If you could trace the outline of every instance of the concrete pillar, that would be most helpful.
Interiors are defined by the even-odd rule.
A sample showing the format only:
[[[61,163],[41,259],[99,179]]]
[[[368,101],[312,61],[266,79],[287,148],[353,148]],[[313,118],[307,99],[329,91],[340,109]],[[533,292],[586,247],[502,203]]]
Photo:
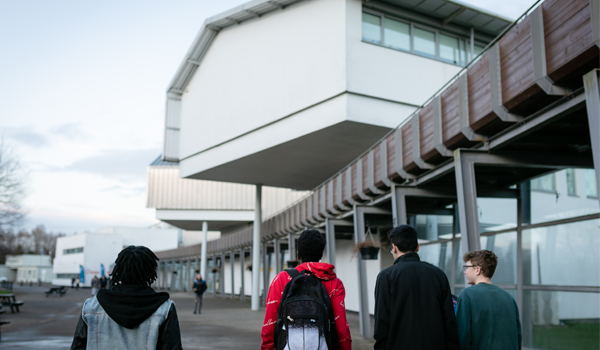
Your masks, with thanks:
[[[331,218],[326,218],[326,223],[325,227],[326,231],[326,247],[328,262],[335,266],[336,262],[335,255],[335,229],[334,220],[330,219]]]
[[[207,274],[207,240],[208,224],[205,220],[202,224],[202,229],[203,233],[201,249],[201,261],[200,272],[203,278],[206,279],[207,277],[206,272]]]
[[[253,245],[252,249],[253,253],[252,262],[253,267],[252,272],[252,294],[251,309],[255,311],[259,310],[260,279],[260,251],[261,245],[262,209],[262,185],[258,184],[256,185],[255,208],[255,216],[253,228]]]
[[[235,291],[235,253],[236,252],[232,251],[230,253],[230,261],[231,281],[231,297],[232,301],[234,299]]]
[[[179,277],[178,275],[179,283],[179,291],[184,291],[184,262],[185,261],[181,260],[179,262],[179,273],[178,271]]]
[[[394,185],[393,184],[391,189],[392,195],[391,197],[392,201],[392,208],[393,226],[395,227],[403,224],[407,224],[406,204],[406,200],[405,195],[401,190]]]
[[[584,75],[584,84],[586,100],[586,106],[588,117],[589,128],[590,132],[593,158],[596,178],[596,183],[598,191],[600,192],[600,69],[595,69]]]
[[[242,247],[242,249],[240,249],[240,263],[241,279],[240,284],[241,290],[240,297],[240,301],[245,301],[245,255],[245,251]]]
[[[181,228],[177,228],[178,242],[178,247],[182,247],[183,245],[183,241],[182,232],[183,230]]]

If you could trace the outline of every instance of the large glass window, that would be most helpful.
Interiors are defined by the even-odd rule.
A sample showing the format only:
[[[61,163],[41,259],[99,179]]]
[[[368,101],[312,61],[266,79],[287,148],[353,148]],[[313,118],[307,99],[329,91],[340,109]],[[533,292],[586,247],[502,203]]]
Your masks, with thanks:
[[[598,191],[596,179],[595,170],[593,169],[586,169],[585,172],[586,195],[588,197],[594,198],[598,198]]]
[[[517,200],[508,198],[477,198],[478,211],[479,217],[479,226],[480,232],[503,230],[513,228],[517,226]]]
[[[427,57],[436,58],[436,45],[435,32],[430,31],[415,27],[413,33],[413,42],[414,52]]]
[[[579,196],[569,195],[578,189],[586,188],[586,192],[590,187],[584,173],[588,170],[572,169],[568,169],[555,172],[555,173],[541,177],[531,182],[531,223],[533,224],[576,217],[597,213],[600,211],[597,197],[583,195]]]
[[[600,286],[600,255],[598,251],[600,244],[600,220],[596,219],[554,226],[529,229],[523,231],[523,284],[528,285],[590,286],[595,287]]]
[[[381,32],[381,17],[366,13],[362,12],[362,39],[366,41],[375,43],[380,44],[382,43]]]
[[[592,293],[557,291],[526,290],[523,294],[522,326],[523,340],[522,346],[529,348],[552,350],[569,350],[573,349],[582,350],[596,350],[600,341],[600,299],[597,293]]]
[[[84,249],[83,247],[79,247],[77,248],[64,249],[63,251],[63,255],[66,255],[79,253],[83,253]]]
[[[531,181],[531,188],[532,190],[552,192],[556,192],[556,183],[554,174],[549,174],[537,178],[532,180]]]
[[[415,227],[418,233],[418,239],[420,243],[431,242],[446,239],[452,239],[453,229],[453,220],[452,216],[432,215],[417,215],[409,217],[410,224]]]
[[[576,176],[575,169],[567,169],[566,172],[567,187],[567,191],[568,195],[572,196],[576,196],[577,195]]]
[[[388,18],[385,19],[384,33],[385,45],[393,48],[402,50],[406,51],[410,51],[410,25],[406,23],[398,21]]]
[[[440,59],[443,61],[455,64],[460,64],[460,58],[459,41],[457,38],[443,34],[440,34],[440,43],[439,47],[440,53]]]
[[[438,267],[444,271],[449,281],[451,281],[452,265],[452,242],[443,242],[441,243],[424,245],[420,247],[418,254],[419,254],[420,259]]]

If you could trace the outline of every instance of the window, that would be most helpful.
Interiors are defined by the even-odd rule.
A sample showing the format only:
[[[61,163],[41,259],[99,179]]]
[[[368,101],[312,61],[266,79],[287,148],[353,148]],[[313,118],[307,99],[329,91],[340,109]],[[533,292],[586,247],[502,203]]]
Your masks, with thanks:
[[[366,42],[382,45],[394,49],[413,53],[430,58],[437,59],[447,63],[464,66],[472,60],[470,39],[462,38],[447,34],[434,29],[412,24],[404,21],[398,20],[379,14],[364,12],[362,14],[362,40]],[[475,57],[484,50],[484,46],[475,44],[473,48]]]
[[[381,36],[381,17],[362,12],[362,36],[363,40],[374,43],[380,44],[382,43]]]
[[[418,28],[414,28],[413,38],[414,52],[427,57],[436,58],[436,52],[435,33],[430,31]]]
[[[585,172],[586,194],[587,197],[598,198],[598,190],[596,181],[595,170],[593,169],[586,169]]]
[[[531,189],[533,190],[551,192],[556,192],[555,175],[553,174],[549,174],[537,178],[532,180],[531,181]]]
[[[77,277],[78,275],[78,274],[60,273],[59,274],[55,274],[56,278],[59,279],[71,279],[73,277]]]
[[[460,62],[459,40],[457,38],[449,36],[444,34],[440,34],[440,47],[439,45],[440,53],[440,60],[451,63],[455,64],[459,64]]]
[[[385,25],[384,33],[385,43],[386,46],[397,49],[406,51],[410,51],[410,25],[406,23],[387,18],[386,18],[384,23]]]
[[[83,253],[84,248],[82,247],[77,247],[79,248],[64,249],[63,251],[63,255],[74,254],[79,253]]]
[[[567,169],[566,171],[567,187],[567,191],[569,196],[577,196],[576,185],[576,176],[575,169]]]

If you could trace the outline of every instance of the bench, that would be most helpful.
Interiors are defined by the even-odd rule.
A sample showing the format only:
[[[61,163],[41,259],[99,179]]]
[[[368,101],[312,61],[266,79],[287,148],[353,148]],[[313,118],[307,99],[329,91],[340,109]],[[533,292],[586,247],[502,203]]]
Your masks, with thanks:
[[[46,295],[46,297],[47,297],[52,294],[59,294],[61,298],[67,291],[64,286],[62,287],[53,287],[43,293],[47,294]]]
[[[0,304],[4,306],[9,306],[11,309],[11,313],[15,313],[15,308],[18,313],[20,312],[19,307],[23,306],[24,302],[22,301],[17,301],[14,295],[15,294],[0,294]]]

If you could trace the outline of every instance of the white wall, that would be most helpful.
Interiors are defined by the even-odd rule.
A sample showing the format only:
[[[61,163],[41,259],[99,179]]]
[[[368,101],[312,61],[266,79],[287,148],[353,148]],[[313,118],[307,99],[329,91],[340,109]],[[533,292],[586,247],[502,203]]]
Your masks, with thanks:
[[[92,234],[86,234],[86,242],[84,250],[85,260],[84,258],[85,279],[84,286],[91,286],[91,280],[95,275],[100,277],[101,267],[100,265],[103,264],[105,268],[105,275],[109,274],[118,254],[123,248],[123,236],[118,234],[102,234],[94,233]]]
[[[0,265],[0,277],[6,277],[8,281],[15,281],[16,275],[14,270],[10,268],[5,265]]]
[[[228,27],[219,32],[182,97],[181,158],[228,140],[345,91],[345,0],[322,0],[294,4],[281,11],[274,11],[259,18]]]
[[[392,49],[362,42],[362,2],[357,0],[347,0],[347,34],[346,38],[347,56],[347,86],[350,91],[415,105],[421,105],[449,80],[460,71],[460,67],[439,61]]]

